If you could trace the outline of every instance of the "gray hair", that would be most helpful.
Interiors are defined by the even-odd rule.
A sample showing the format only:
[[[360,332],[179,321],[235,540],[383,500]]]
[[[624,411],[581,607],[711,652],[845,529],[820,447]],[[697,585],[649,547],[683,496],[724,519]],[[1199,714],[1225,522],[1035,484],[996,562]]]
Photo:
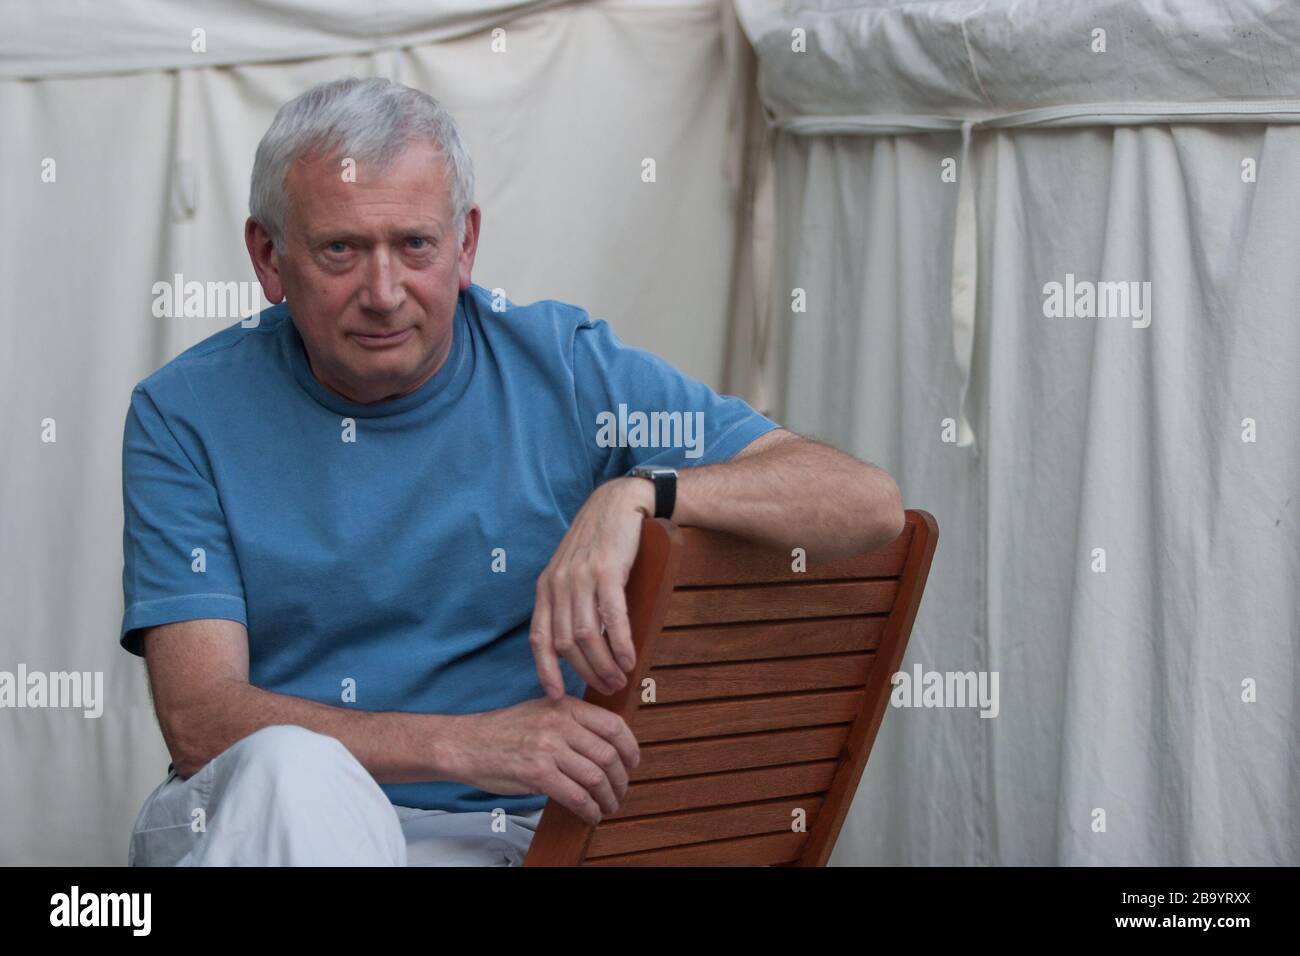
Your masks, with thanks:
[[[454,118],[436,99],[420,91],[382,78],[346,78],[318,84],[281,106],[257,148],[250,185],[250,215],[268,231],[276,251],[283,254],[287,199],[284,180],[291,164],[300,157],[319,153],[347,156],[382,175],[413,141],[431,141],[438,149],[450,187],[458,247],[464,240],[466,216],[474,201],[474,175],[471,160]]]

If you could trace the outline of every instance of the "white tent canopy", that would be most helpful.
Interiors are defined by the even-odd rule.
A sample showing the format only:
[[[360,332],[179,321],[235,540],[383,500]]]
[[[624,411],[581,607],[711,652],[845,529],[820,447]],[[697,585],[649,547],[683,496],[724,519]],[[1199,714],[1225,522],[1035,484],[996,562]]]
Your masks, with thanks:
[[[895,114],[913,123],[923,116],[982,119],[1008,112],[1097,104],[1178,104],[1246,98],[1284,99],[1300,95],[1300,71],[1296,70],[1295,51],[1300,40],[1300,9],[1284,0],[1226,3],[1205,2],[1161,3],[1120,0],[1063,3],[1058,0],[950,0],[928,3],[739,0],[737,6],[743,25],[761,60],[761,94],[775,119],[782,123],[803,119],[868,116],[876,120]],[[792,52],[795,30],[803,31],[806,53]]]

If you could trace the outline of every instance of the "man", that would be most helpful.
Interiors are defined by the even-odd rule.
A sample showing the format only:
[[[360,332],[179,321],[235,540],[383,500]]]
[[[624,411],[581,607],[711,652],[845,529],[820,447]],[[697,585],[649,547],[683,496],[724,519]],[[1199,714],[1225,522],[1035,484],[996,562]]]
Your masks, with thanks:
[[[134,388],[124,435],[124,648],[146,658],[155,706],[173,766],[138,814],[129,859],[133,864],[518,864],[549,797],[594,823],[617,810],[640,754],[621,718],[581,699],[586,685],[612,694],[635,666],[623,594],[644,517],[657,514],[825,558],[879,547],[902,532],[898,487],[883,471],[780,428],[737,398],[720,396],[649,353],[623,345],[604,322],[559,301],[516,306],[470,281],[481,225],[468,156],[451,115],[423,93],[379,79],[318,85],[282,107],[256,152],[245,241],[270,308],[193,346]],[[679,424],[658,447],[609,423],[639,413]],[[666,478],[629,473],[644,465],[679,467],[674,496]]]

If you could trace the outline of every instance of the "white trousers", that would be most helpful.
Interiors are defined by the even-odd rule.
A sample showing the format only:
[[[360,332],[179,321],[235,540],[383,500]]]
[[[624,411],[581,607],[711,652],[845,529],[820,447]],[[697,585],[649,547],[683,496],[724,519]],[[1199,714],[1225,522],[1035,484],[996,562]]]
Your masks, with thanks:
[[[339,740],[296,725],[267,726],[235,743],[186,780],[173,771],[147,798],[134,825],[128,859],[130,866],[502,866],[521,865],[543,810],[525,814],[428,810],[393,805],[373,778]]]

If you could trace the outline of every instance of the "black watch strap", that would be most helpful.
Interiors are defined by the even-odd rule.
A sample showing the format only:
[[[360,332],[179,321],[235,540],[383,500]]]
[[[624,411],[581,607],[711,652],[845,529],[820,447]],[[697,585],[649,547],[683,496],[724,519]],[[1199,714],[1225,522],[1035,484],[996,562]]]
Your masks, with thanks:
[[[655,487],[655,518],[671,519],[675,506],[677,473],[675,469],[665,467],[637,466],[629,474],[650,479]]]

